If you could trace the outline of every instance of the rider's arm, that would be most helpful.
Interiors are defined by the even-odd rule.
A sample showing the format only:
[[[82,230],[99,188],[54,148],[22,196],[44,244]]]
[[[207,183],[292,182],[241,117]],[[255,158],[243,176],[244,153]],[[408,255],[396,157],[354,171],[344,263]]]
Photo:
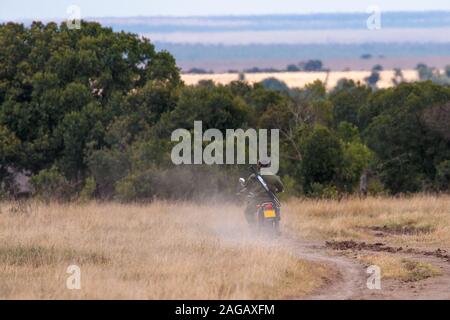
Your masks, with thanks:
[[[251,173],[253,174],[249,175],[248,179],[247,177],[245,184],[247,188],[251,182],[255,179],[255,174]]]

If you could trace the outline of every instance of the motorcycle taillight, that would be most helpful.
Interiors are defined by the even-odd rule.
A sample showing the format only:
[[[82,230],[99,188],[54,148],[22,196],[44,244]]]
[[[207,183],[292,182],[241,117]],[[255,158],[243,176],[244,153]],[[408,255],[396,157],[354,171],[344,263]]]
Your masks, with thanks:
[[[273,204],[271,203],[266,203],[264,206],[264,208],[269,210],[273,209]]]

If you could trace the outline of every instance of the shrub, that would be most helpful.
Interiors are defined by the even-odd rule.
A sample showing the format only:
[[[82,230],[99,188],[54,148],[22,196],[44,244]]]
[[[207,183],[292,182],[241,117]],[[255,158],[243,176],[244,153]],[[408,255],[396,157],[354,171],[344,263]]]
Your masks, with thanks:
[[[326,199],[337,199],[338,197],[338,191],[336,187],[332,185],[323,185],[319,183],[313,183],[311,187],[312,189],[311,196],[315,198]]]
[[[73,190],[73,189],[67,180],[59,171],[55,166],[54,166],[49,169],[42,170],[37,174],[31,177],[31,183],[35,191],[35,195],[43,200],[48,201],[52,199],[57,200],[68,200]]]
[[[110,196],[114,191],[114,184],[127,175],[129,168],[128,160],[126,155],[118,150],[113,150],[103,149],[95,151],[89,156],[88,161],[89,170],[98,185],[98,189],[100,196],[105,197]]]
[[[383,185],[379,179],[369,179],[368,186],[368,194],[376,196],[385,195],[386,193],[386,192]]]
[[[93,198],[95,194],[96,188],[96,182],[94,178],[92,177],[88,177],[85,181],[84,187],[83,188],[80,193],[80,198],[83,200],[88,200]]]
[[[437,166],[436,171],[437,171],[436,178],[436,185],[438,189],[438,190],[445,191],[449,190],[450,186],[450,160],[447,160],[442,162]]]
[[[301,185],[297,182],[295,178],[291,176],[286,175],[282,177],[282,181],[284,186],[284,192],[280,194],[280,199],[285,199],[290,197],[294,197],[299,195],[302,194]]]

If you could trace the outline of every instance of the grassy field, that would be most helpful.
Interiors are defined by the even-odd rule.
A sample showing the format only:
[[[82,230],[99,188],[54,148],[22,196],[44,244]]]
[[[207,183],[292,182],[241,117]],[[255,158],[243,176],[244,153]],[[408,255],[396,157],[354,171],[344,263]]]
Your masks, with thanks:
[[[329,269],[300,259],[272,241],[250,235],[242,215],[241,208],[230,205],[196,205],[185,203],[173,203],[157,202],[149,205],[124,205],[108,203],[68,204],[46,204],[32,203],[29,207],[19,208],[14,203],[1,203],[0,212],[0,299],[86,299],[263,299],[291,297],[301,297],[323,285]],[[66,285],[66,269],[71,263],[81,267],[81,290],[67,290]]]
[[[408,282],[418,281],[432,277],[439,276],[442,274],[439,269],[431,264],[412,260],[385,254],[358,254],[357,259],[368,265],[375,265],[379,266],[382,273],[382,277],[385,279],[396,279]]]
[[[369,76],[371,72],[369,71],[333,71],[329,73],[323,72],[287,72],[265,73],[245,73],[245,80],[251,83],[259,82],[265,79],[273,77],[284,82],[291,88],[298,87],[303,87],[307,84],[314,82],[316,80],[320,80],[325,83],[328,89],[334,88],[340,79],[346,78],[365,83],[365,78]],[[235,73],[224,73],[222,74],[182,74],[182,80],[188,85],[195,85],[201,80],[212,80],[217,83],[222,84],[226,84],[238,80],[239,75]],[[385,88],[393,86],[394,70],[386,70],[381,72],[380,73],[380,80],[377,85],[380,88]],[[405,81],[412,82],[418,80],[418,75],[416,70],[402,70]]]
[[[341,241],[346,240],[375,241],[381,240],[391,245],[408,245],[418,247],[433,247],[450,248],[450,196],[434,196],[418,195],[413,197],[387,198],[383,197],[362,199],[356,198],[345,199],[340,201],[328,200],[317,201],[292,199],[286,203],[285,216],[285,226],[292,237],[303,237],[308,239]]]
[[[16,203],[0,202],[0,299],[26,299],[30,298],[49,299],[238,299],[304,297],[333,280],[335,273],[330,266],[304,259],[279,241],[252,234],[244,222],[241,207],[224,203],[204,204],[155,202],[148,205],[108,203],[47,204],[35,202],[20,208]],[[328,241],[382,242],[390,246],[408,246],[426,250],[450,249],[450,197],[416,196],[408,198],[389,198],[347,199],[339,201],[290,199],[284,203],[282,227],[285,239],[293,243],[324,243]],[[355,260],[365,264],[376,264],[383,268],[383,276],[411,282],[439,275],[439,271],[432,265],[386,252],[361,251],[354,255]],[[73,263],[81,267],[81,290],[66,289],[67,267]]]

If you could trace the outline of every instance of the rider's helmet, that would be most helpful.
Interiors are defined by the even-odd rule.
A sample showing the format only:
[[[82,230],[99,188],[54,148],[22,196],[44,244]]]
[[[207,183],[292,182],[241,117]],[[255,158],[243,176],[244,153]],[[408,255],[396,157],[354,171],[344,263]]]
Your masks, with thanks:
[[[266,159],[260,159],[258,162],[257,167],[259,172],[260,168],[266,168],[270,167],[270,160]]]

